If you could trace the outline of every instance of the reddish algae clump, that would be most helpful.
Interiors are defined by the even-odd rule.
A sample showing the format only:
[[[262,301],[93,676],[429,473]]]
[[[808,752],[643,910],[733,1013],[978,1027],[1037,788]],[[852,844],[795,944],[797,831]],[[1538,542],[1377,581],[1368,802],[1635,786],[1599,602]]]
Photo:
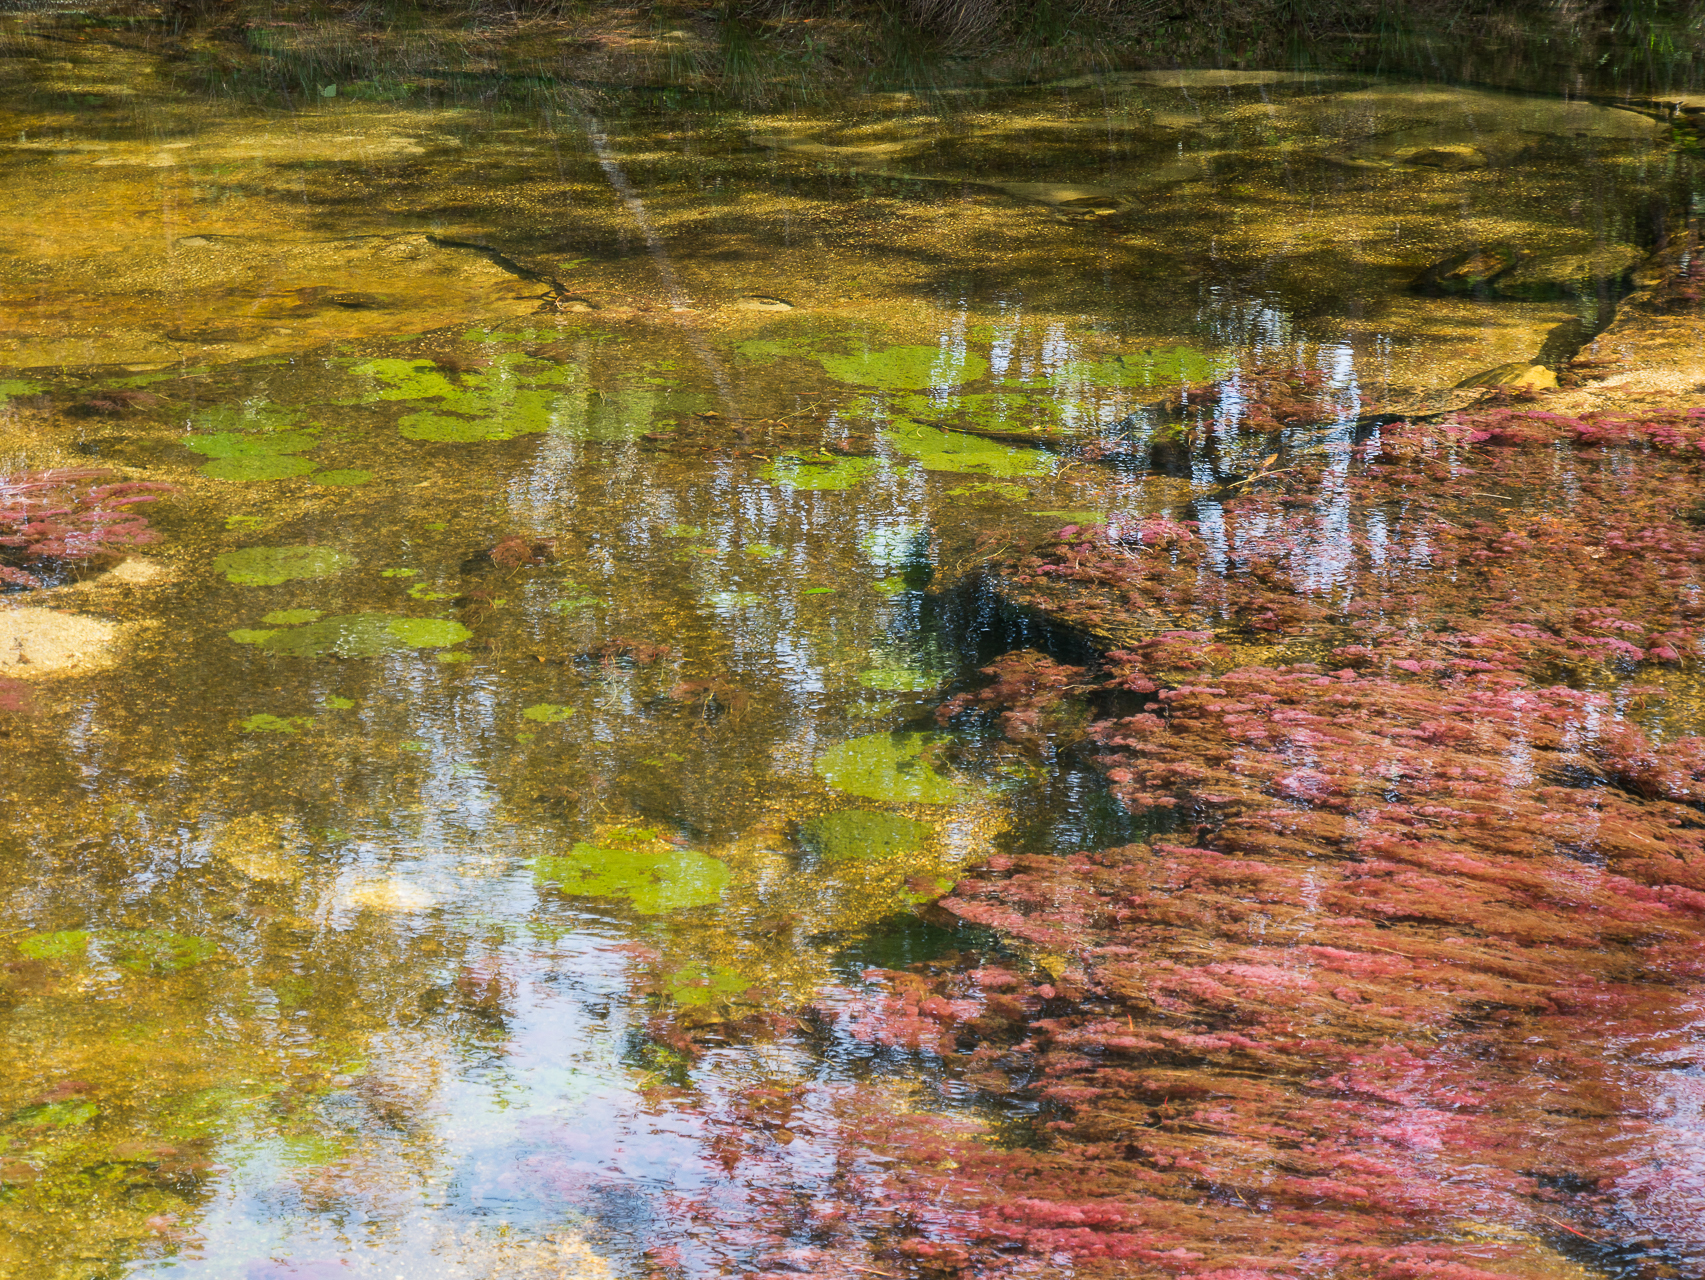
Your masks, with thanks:
[[[1300,458],[1240,494],[1177,519],[1061,533],[1033,551],[993,565],[994,586],[1016,605],[1099,644],[1104,656],[1086,670],[1028,651],[995,660],[991,686],[950,699],[942,716],[987,711],[1019,743],[1080,749],[1125,807],[1172,834],[1095,854],[991,859],[935,906],[944,918],[995,931],[1031,963],[930,966],[882,976],[889,994],[847,1015],[855,1037],[938,1053],[967,1072],[1034,1079],[1046,1141],[1032,1150],[964,1149],[936,1189],[964,1205],[961,1215],[897,1247],[920,1261],[985,1269],[1024,1255],[1133,1274],[1244,1280],[1310,1276],[1454,1280],[1566,1274],[1561,1248],[1651,1277],[1703,1273],[1705,1220],[1696,1138],[1669,1116],[1700,1104],[1665,1068],[1693,1037],[1705,952],[1705,742],[1660,736],[1630,717],[1658,691],[1633,682],[1693,667],[1705,622],[1705,412],[1580,417],[1501,408],[1443,423],[1386,426],[1364,444]],[[1062,709],[1073,698],[1087,710],[1087,730]]]

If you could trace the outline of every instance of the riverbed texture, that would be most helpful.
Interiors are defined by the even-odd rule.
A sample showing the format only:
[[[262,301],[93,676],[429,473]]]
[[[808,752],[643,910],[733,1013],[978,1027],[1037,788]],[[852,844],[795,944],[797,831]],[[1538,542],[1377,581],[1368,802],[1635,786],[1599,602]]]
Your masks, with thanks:
[[[1705,180],[1690,36],[1465,27],[1224,50],[1182,66],[1149,47],[1055,41],[1028,63],[856,19],[884,51],[856,64],[848,15],[161,12],[48,5],[0,15],[0,1265],[18,1280],[613,1280],[1129,1277],[1160,1280],[1687,1280],[1705,1276]]]

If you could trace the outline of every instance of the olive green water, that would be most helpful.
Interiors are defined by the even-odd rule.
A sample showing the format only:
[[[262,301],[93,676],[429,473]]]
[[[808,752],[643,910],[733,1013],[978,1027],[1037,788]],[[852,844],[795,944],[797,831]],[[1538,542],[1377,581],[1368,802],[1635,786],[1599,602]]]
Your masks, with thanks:
[[[149,512],[163,539],[126,572],[4,599],[113,623],[111,645],[61,672],[17,665],[37,710],[4,719],[0,849],[9,890],[0,909],[0,1273],[13,1277],[638,1275],[667,1246],[693,1275],[750,1269],[765,1208],[748,1183],[820,1187],[833,1112],[799,1117],[763,1171],[724,1166],[716,1150],[717,1101],[759,1083],[882,1081],[898,1107],[957,1108],[998,1136],[1023,1112],[934,1070],[795,1023],[754,1032],[756,1015],[856,999],[862,969],[953,947],[915,915],[968,862],[996,849],[1068,850],[1133,834],[1086,773],[992,739],[935,730],[932,704],[1013,639],[950,587],[996,549],[1068,524],[1185,511],[1261,444],[1226,436],[1211,464],[1150,470],[1145,406],[1190,381],[1298,362],[1322,372],[1343,420],[1538,354],[1560,325],[1597,318],[1618,265],[1543,283],[1524,298],[1418,297],[1406,285],[1429,264],[1477,244],[1632,263],[1699,189],[1692,136],[1650,110],[1324,72],[1112,75],[1009,90],[871,97],[773,116],[640,94],[566,92],[533,109],[415,103],[360,84],[285,110],[191,92],[135,33],[21,18],[8,28],[0,134],[0,472],[95,463],[178,488]],[[1134,412],[1124,466],[1083,461],[1069,450]],[[647,1033],[659,1017],[714,1031],[696,1062]],[[679,1212],[681,1196],[719,1206],[712,1219]]]

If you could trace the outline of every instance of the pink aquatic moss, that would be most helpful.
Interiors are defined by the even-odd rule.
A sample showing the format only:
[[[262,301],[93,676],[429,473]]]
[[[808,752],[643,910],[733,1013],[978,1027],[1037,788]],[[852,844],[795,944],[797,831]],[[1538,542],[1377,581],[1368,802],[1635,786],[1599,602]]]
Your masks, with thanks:
[[[0,477],[0,584],[27,589],[40,586],[44,577],[59,571],[110,564],[137,547],[157,540],[159,535],[148,527],[147,517],[133,508],[173,491],[173,486],[155,482],[128,481],[100,484],[114,473],[99,469],[59,469]]]

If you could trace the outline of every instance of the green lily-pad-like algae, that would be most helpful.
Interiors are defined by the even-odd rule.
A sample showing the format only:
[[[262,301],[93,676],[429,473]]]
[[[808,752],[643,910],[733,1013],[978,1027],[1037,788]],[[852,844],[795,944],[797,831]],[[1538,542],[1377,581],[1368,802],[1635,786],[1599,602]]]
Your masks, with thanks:
[[[277,585],[288,581],[323,578],[344,571],[355,563],[353,556],[331,548],[298,545],[281,547],[251,547],[215,556],[213,564],[232,583],[251,586]]]
[[[702,853],[677,849],[655,839],[649,831],[605,833],[599,844],[576,842],[566,854],[541,856],[535,864],[535,881],[570,895],[627,899],[641,914],[656,914],[719,902],[731,876],[727,865]]]
[[[317,464],[310,460],[291,454],[259,454],[215,459],[200,468],[201,472],[211,478],[232,482],[255,482],[295,478],[313,473]]]
[[[228,633],[229,638],[283,656],[313,658],[332,656],[347,658],[372,657],[407,649],[446,648],[470,638],[473,633],[461,623],[447,619],[397,617],[390,614],[371,612],[321,618],[305,625],[269,630],[245,630]]]
[[[931,760],[951,740],[947,735],[928,732],[878,732],[847,741],[822,754],[815,763],[816,772],[830,786],[853,795],[881,801],[947,804],[968,798],[968,790],[936,770]]]
[[[544,433],[599,441],[631,440],[658,420],[704,407],[703,396],[676,388],[672,378],[645,377],[641,385],[592,390],[579,367],[532,359],[518,352],[495,355],[483,370],[463,372],[455,381],[426,360],[379,359],[356,366],[353,372],[379,385],[364,399],[414,402],[422,407],[398,420],[399,433],[407,439],[440,443],[476,443]]]
[[[781,487],[799,491],[836,491],[850,489],[859,483],[875,469],[875,459],[863,458],[845,458],[821,463],[782,459],[761,469],[760,475]]]
[[[1007,478],[1048,474],[1057,467],[1053,455],[1037,450],[1013,447],[970,434],[948,431],[897,420],[892,430],[885,433],[885,437],[895,450],[916,460],[925,470],[977,474]]]
[[[204,475],[231,482],[251,482],[291,478],[312,473],[318,464],[295,455],[316,448],[321,442],[317,434],[309,430],[289,429],[295,415],[265,406],[249,413],[239,409],[204,411],[191,420],[198,426],[214,428],[185,436],[183,440],[185,447],[210,459],[201,469]]]
[[[663,974],[663,986],[672,1001],[682,1007],[705,1006],[722,1002],[740,994],[752,985],[749,979],[735,970],[720,965],[692,964]]]
[[[932,346],[896,346],[878,349],[860,349],[845,355],[821,355],[817,358],[824,370],[835,380],[855,385],[894,390],[921,390],[933,387],[952,386],[985,378],[988,372],[987,360],[975,353],[943,350]]]
[[[848,809],[810,819],[800,829],[800,842],[827,862],[886,858],[919,850],[933,830],[931,825],[898,815],[857,809]]]

